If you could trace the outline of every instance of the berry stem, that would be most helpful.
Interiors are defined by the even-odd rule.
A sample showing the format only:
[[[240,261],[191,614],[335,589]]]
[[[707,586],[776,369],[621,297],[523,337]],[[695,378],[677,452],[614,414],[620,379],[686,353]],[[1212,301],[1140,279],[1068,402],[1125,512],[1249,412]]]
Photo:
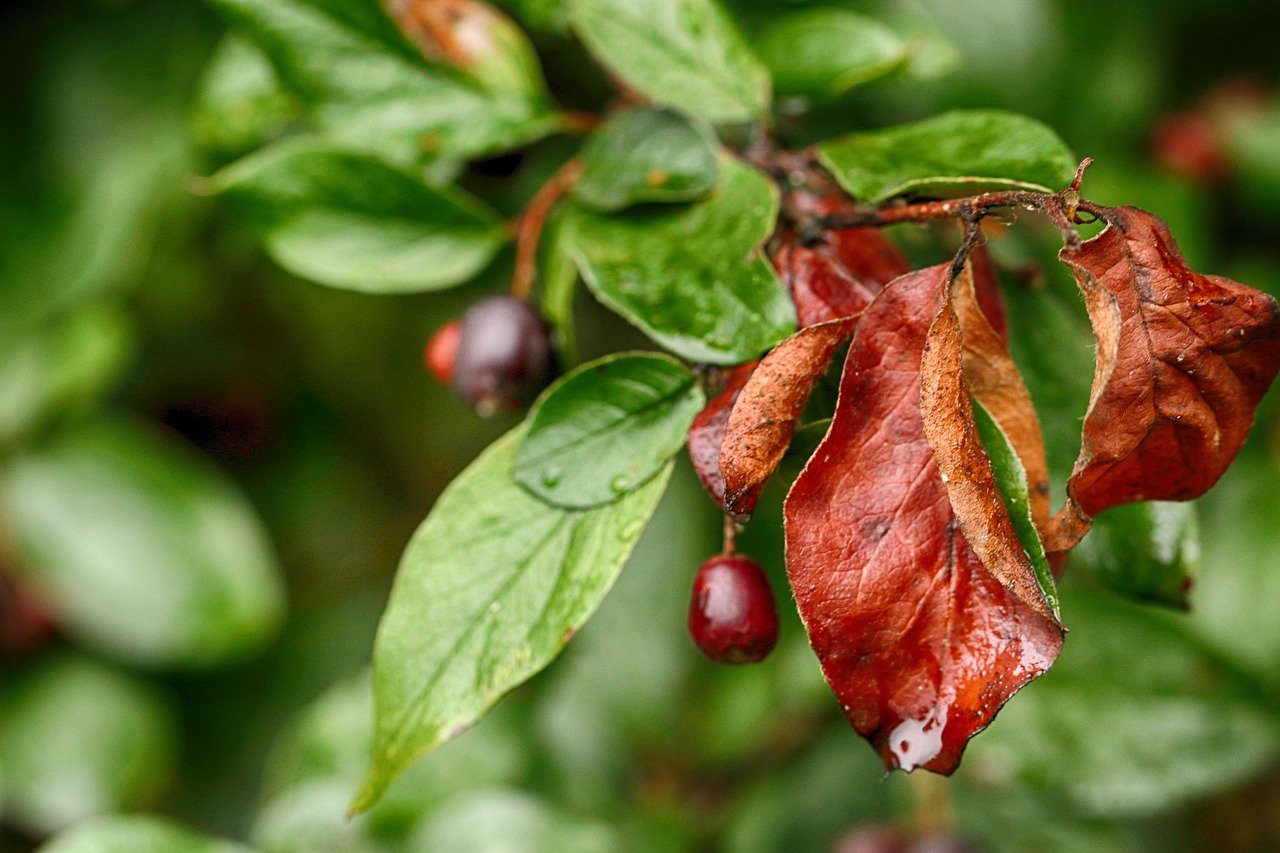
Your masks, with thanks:
[[[736,552],[736,546],[737,524],[732,515],[726,512],[723,521],[723,538],[722,553],[726,556],[733,556]]]
[[[527,301],[537,274],[537,254],[539,241],[547,219],[556,202],[560,200],[581,174],[583,166],[579,158],[572,158],[564,163],[539,189],[530,200],[515,226],[516,246],[516,257],[511,289],[511,294]]]

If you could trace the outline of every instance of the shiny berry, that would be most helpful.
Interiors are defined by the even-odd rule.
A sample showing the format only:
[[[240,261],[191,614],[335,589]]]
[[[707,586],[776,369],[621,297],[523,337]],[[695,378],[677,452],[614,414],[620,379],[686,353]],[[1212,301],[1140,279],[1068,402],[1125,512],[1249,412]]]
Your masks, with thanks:
[[[462,322],[456,319],[447,323],[436,332],[425,347],[423,355],[424,366],[445,386],[452,385],[458,347],[462,329]]]
[[[535,308],[523,300],[508,294],[488,298],[472,306],[462,318],[453,351],[451,385],[480,415],[487,416],[503,411],[514,411],[530,403],[552,378],[554,366],[549,328]],[[448,335],[440,344],[442,366],[448,367]]]
[[[707,560],[699,569],[695,577],[688,618],[688,628],[695,643],[710,660],[727,663],[757,662],[765,658],[775,645],[778,633],[778,615],[773,594],[764,572],[756,562],[744,556],[719,555]]]

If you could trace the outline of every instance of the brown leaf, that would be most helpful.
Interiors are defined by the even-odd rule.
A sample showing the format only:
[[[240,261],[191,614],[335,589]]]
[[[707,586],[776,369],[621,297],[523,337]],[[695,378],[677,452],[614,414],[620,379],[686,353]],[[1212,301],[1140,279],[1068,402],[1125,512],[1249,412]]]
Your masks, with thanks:
[[[720,470],[721,449],[730,415],[736,400],[759,361],[753,361],[729,369],[723,375],[723,389],[710,400],[704,408],[694,419],[687,436],[687,448],[695,471],[706,489],[723,509],[725,502],[725,483]]]
[[[920,363],[929,323],[940,307],[947,266],[938,266],[905,275],[886,288],[861,317],[847,358],[839,398],[830,432],[790,491],[785,510],[788,573],[800,613],[828,680],[854,727],[877,747],[888,767],[923,767],[943,774],[953,771],[969,738],[985,727],[1008,697],[1048,669],[1062,647],[1059,628],[995,579],[963,537],[924,432],[920,408]]]
[[[1065,247],[1059,256],[1072,269],[1083,292],[1098,341],[1096,373],[1084,425],[1082,447],[1067,488],[1073,504],[1060,518],[1087,528],[1087,518],[1113,505],[1150,500],[1188,500],[1200,496],[1220,478],[1245,440],[1258,402],[1280,369],[1280,310],[1272,297],[1224,278],[1199,275],[1188,268],[1162,220],[1137,208],[1121,207],[1107,212],[1108,227],[1096,237],[1076,247]]]
[[[775,258],[775,266],[791,294],[797,310],[798,324],[802,328],[829,320],[852,316],[860,312],[887,282],[909,270],[909,265],[898,250],[876,229],[862,228],[828,233],[825,242],[816,246],[807,246],[797,243],[785,244]]]
[[[927,334],[920,366],[922,425],[961,530],[984,566],[1019,599],[1052,621],[1058,620],[1036,579],[1035,570],[1019,539],[997,484],[995,474],[978,435],[964,362],[971,361],[979,368],[992,368],[992,363],[980,355],[969,359],[968,342],[984,331],[990,336],[984,343],[997,346],[989,354],[1008,356],[978,308],[973,289],[971,269],[967,266],[954,283],[947,281],[942,305]],[[1002,364],[986,374],[995,380],[989,389],[999,400],[1008,400],[999,379],[1014,384],[1009,378],[996,375]],[[966,319],[973,325],[963,330],[952,292],[966,295]]]
[[[824,322],[804,328],[781,343],[764,358],[744,386],[729,417],[719,458],[719,468],[723,477],[726,509],[739,516],[750,515],[762,489],[784,455],[812,390],[827,369],[837,349],[852,334],[858,318],[850,317]]]

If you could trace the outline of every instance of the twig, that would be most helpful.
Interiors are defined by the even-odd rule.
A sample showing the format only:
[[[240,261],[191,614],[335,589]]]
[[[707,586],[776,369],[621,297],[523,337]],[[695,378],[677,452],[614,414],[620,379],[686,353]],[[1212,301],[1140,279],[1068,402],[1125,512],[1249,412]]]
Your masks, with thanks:
[[[547,218],[555,203],[560,200],[581,174],[583,166],[579,159],[573,158],[564,163],[543,185],[531,199],[516,225],[516,254],[511,293],[518,298],[527,299],[537,276],[537,254],[540,237]]]

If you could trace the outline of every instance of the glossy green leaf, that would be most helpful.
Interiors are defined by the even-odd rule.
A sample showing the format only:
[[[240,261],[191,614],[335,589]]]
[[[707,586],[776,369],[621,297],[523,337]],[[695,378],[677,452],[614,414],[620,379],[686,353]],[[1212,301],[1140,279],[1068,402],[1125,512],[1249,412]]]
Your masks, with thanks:
[[[210,188],[240,200],[261,228],[265,247],[279,264],[297,275],[332,286],[374,293],[412,292],[447,287],[465,281],[486,265],[506,237],[497,216],[457,189],[431,187],[411,175],[368,156],[335,150],[316,140],[294,140],[275,145],[227,167],[209,180]]]
[[[1029,484],[1022,462],[1007,435],[977,398],[972,400],[975,424],[984,449],[992,465],[997,487],[1019,540],[1034,569],[1037,581],[1052,612],[1060,617],[1056,586],[1040,534],[1032,517]]]
[[[65,409],[84,405],[109,389],[125,369],[136,346],[136,331],[130,316],[114,303],[87,307],[57,320],[38,325],[20,340],[0,341],[0,443],[12,443]]]
[[[459,797],[426,820],[412,841],[412,849],[448,851],[452,853],[488,853],[499,849],[506,853],[622,853],[621,841],[607,825],[564,816],[531,795],[514,790],[479,792]]]
[[[687,202],[703,197],[715,187],[718,173],[715,138],[705,127],[666,111],[637,107],[612,116],[592,135],[582,149],[583,172],[574,186],[574,195],[583,205],[599,211],[612,212],[641,202]]]
[[[678,361],[662,355],[627,353],[600,358],[561,378],[540,397],[530,414],[529,427],[515,456],[514,478],[541,499],[565,508],[585,508],[617,500],[664,470],[673,456],[683,448],[690,424],[705,403],[705,396],[691,371]]]
[[[371,767],[352,807],[356,812],[372,807],[393,779],[424,753],[462,732],[507,692],[546,666],[595,609],[616,578],[663,491],[668,476],[661,475],[620,500],[591,510],[566,510],[544,503],[515,482],[510,472],[523,430],[509,432],[482,454],[446,490],[407,546],[375,646],[375,742]]]
[[[566,213],[566,245],[596,297],[669,350],[690,361],[734,365],[755,357],[795,331],[794,307],[759,247],[772,230],[778,207],[777,188],[759,172],[733,159],[721,160],[721,184],[708,199],[675,211],[647,208],[613,216],[592,213],[576,206]]]
[[[1070,184],[1077,163],[1063,141],[1047,125],[1018,114],[992,110],[953,111],[915,123],[875,131],[854,133],[819,145],[820,159],[846,190],[860,200],[877,203],[898,195],[941,195],[968,194],[994,189],[1056,191]]]
[[[1133,600],[1183,609],[1188,609],[1187,596],[1198,568],[1200,549],[1199,527],[1194,507],[1191,503],[1151,502],[1114,507],[1095,517],[1092,530],[1071,555],[1071,567],[1085,570],[1110,590]]]
[[[0,761],[7,773],[6,820],[35,836],[48,835],[87,817],[142,806],[162,792],[176,770],[176,719],[162,695],[129,675],[84,658],[65,656],[44,660],[0,691]]]
[[[1068,616],[1070,634],[1054,667],[1004,708],[995,723],[969,746],[966,767],[979,778],[1001,779],[1040,790],[1056,800],[1063,799],[1086,815],[1115,817],[1153,814],[1186,800],[1238,785],[1241,780],[1270,766],[1280,752],[1280,730],[1272,710],[1261,703],[1256,682],[1245,677],[1190,631],[1184,617],[1144,608],[1077,584],[1063,584],[1062,609]]]
[[[267,536],[254,510],[227,477],[197,452],[133,420],[102,415],[9,462],[0,482],[7,521],[22,549],[24,572],[68,634],[108,654],[144,665],[201,665],[226,660],[257,646],[275,630],[282,616],[283,594],[279,573]]]
[[[375,153],[402,164],[445,158],[464,159],[521,145],[554,130],[561,119],[541,102],[531,100],[525,91],[493,90],[456,70],[429,63],[399,35],[379,5],[355,0],[211,0],[212,4],[265,52],[283,83],[307,105],[313,118],[330,137],[348,146]]]
[[[252,853],[249,849],[238,844],[206,836],[166,819],[139,815],[105,817],[84,822],[56,837],[40,848],[38,853]]]
[[[192,108],[191,127],[196,140],[203,146],[219,153],[234,155],[242,154],[286,132],[292,126],[303,121],[302,107],[293,96],[283,89],[268,59],[254,44],[236,32],[230,32],[218,43],[202,75]]]
[[[820,8],[795,12],[775,20],[752,42],[756,52],[770,69],[776,94],[828,98],[902,68],[912,56],[907,43],[889,28],[875,19],[843,9]]]
[[[628,85],[658,103],[714,123],[745,122],[762,116],[770,103],[768,74],[716,0],[574,0],[571,7],[574,29],[595,58]]]

